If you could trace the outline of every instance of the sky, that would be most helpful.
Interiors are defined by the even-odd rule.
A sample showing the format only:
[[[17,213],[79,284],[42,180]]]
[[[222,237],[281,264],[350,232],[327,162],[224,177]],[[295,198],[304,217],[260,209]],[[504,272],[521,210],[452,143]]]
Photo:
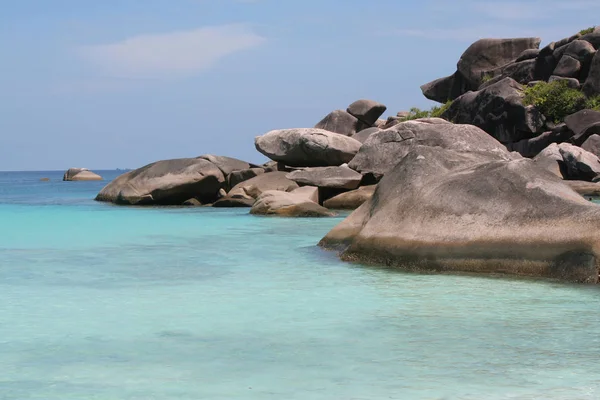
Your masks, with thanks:
[[[388,106],[387,116],[414,106],[427,108],[434,104],[422,96],[419,85],[454,72],[460,55],[473,41],[485,37],[541,37],[546,44],[600,23],[600,1],[525,0],[517,1],[463,0],[361,0],[0,0],[0,170],[63,170],[74,166],[95,169],[136,168],[157,160],[213,154],[226,155],[254,162],[267,161],[254,149],[254,137],[273,129],[311,127],[332,110],[345,108],[356,99],[374,99]]]

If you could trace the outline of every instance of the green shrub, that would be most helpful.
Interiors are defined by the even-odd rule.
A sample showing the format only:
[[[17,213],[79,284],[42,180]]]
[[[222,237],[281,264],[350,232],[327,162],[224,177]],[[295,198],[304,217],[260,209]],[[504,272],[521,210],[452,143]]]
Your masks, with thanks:
[[[600,95],[590,98],[588,98],[585,103],[585,108],[587,109],[591,109],[596,111],[600,111]]]
[[[427,118],[440,118],[443,113],[449,108],[453,101],[450,100],[444,104],[440,106],[434,106],[429,110],[422,110],[416,107],[411,108],[409,111],[409,115],[401,119],[402,122],[418,119]]]
[[[523,103],[526,105],[533,105],[537,107],[540,112],[555,123],[562,122],[565,117],[578,111],[585,108],[588,101],[583,93],[576,89],[570,88],[566,81],[558,80],[550,83],[544,82],[540,82],[524,89],[524,96]]]
[[[494,78],[492,74],[487,73],[483,75],[481,80],[482,84],[488,82]]]
[[[585,34],[593,33],[593,32],[595,29],[595,27],[591,27],[580,31],[579,33],[582,35],[587,35]]]

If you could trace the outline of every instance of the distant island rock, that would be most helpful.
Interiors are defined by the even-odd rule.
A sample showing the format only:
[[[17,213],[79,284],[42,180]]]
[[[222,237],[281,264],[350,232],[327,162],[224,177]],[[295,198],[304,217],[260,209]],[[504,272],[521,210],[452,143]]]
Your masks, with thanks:
[[[63,181],[95,181],[104,180],[101,176],[85,168],[71,168],[66,171],[63,177]]]

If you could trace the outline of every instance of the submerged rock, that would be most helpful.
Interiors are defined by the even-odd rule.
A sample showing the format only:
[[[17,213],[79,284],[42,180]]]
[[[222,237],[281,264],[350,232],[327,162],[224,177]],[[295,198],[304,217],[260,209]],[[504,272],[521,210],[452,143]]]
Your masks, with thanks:
[[[257,199],[250,211],[251,214],[258,215],[274,215],[288,217],[328,217],[335,216],[336,214],[310,200],[304,195],[271,190],[263,193]]]
[[[188,199],[195,198],[204,204],[213,202],[219,195],[219,191],[224,180],[223,174],[219,168],[207,160],[198,158],[185,158],[159,161],[121,175],[104,187],[97,196],[95,200],[127,205],[180,205]]]
[[[63,177],[63,181],[93,181],[104,180],[101,176],[85,168],[71,168],[66,171]]]
[[[466,153],[435,147],[415,147],[379,184],[373,197],[327,234],[319,244],[328,247],[340,247],[344,260],[356,260],[392,265],[411,270],[455,271],[501,273],[558,278],[570,281],[597,283],[600,251],[600,207],[586,200],[568,186],[559,178],[540,168],[530,159],[502,160],[483,153]]]
[[[338,166],[351,160],[358,151],[362,144],[358,141],[350,137],[316,128],[300,128],[296,129],[275,130],[255,138],[255,145],[257,150],[274,161],[278,161],[294,167]]]

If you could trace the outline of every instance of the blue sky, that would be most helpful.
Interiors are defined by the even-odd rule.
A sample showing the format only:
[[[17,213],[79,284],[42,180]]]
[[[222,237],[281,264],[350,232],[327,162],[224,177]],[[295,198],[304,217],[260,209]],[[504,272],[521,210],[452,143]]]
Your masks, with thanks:
[[[410,1],[388,0],[84,0],[0,0],[0,170],[40,170],[85,167],[93,169],[134,168],[159,159],[196,156],[207,153],[228,155],[256,162],[265,161],[254,149],[253,138],[271,129],[312,126],[331,110],[345,107],[358,98],[372,98],[387,105],[389,116],[413,106],[428,107],[432,104],[421,95],[419,85],[453,72],[460,55],[471,42],[482,37],[542,36],[545,44],[599,23],[600,1],[530,1],[432,0]]]

